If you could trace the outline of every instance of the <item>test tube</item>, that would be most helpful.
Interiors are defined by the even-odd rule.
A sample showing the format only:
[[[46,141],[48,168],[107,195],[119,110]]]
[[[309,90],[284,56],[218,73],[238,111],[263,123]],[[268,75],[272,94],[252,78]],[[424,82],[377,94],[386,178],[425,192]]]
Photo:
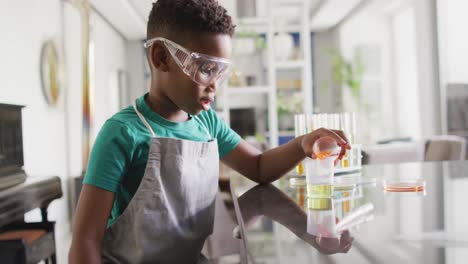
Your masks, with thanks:
[[[340,124],[342,129],[345,133],[351,145],[355,143],[356,131],[356,120],[355,113],[353,112],[345,112],[340,114]]]
[[[356,147],[356,116],[354,112],[350,112],[345,114],[345,125],[348,139],[352,147],[352,148],[349,152],[349,156],[348,158],[349,162],[349,166],[354,167],[356,167],[358,162],[358,155]]]
[[[295,130],[295,137],[298,137],[307,133],[307,119],[308,119],[306,114],[296,114],[295,116],[294,114]],[[296,173],[300,176],[304,176],[304,166],[303,162],[300,162],[296,167]]]
[[[340,123],[340,115],[338,113],[334,113],[333,116],[333,125],[332,129],[339,130],[341,130],[342,129]]]
[[[306,198],[305,192],[305,188],[303,186],[299,186],[298,188],[297,186],[297,200],[296,200],[298,204],[301,208],[303,208],[305,204],[305,196]]]
[[[350,202],[349,200],[345,200],[344,202],[343,200],[343,214],[345,214],[349,212],[350,210]],[[349,192],[343,192],[343,197],[349,197]]]
[[[319,115],[320,124],[321,124],[320,126],[324,128],[327,128],[328,126],[327,114],[325,113]]]
[[[349,113],[344,112],[346,113],[340,113],[339,116],[340,130],[342,130],[345,135],[350,143],[351,144],[350,124],[350,117]],[[347,150],[341,161],[341,167],[346,168],[350,166],[350,162],[352,159],[352,150]]]
[[[351,136],[351,140],[350,142],[351,144],[355,144],[356,142],[356,138],[357,134],[356,129],[356,116],[355,112],[351,112],[350,115],[350,132],[349,132]]]
[[[316,129],[320,128],[319,122],[318,120],[318,116],[317,114],[313,114],[311,118],[311,128],[312,130],[316,130]]]

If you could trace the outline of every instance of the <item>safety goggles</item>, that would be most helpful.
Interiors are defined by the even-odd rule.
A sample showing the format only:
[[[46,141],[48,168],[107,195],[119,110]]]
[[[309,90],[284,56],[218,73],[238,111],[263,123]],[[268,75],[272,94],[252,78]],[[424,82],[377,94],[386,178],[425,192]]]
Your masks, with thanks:
[[[230,65],[230,61],[222,58],[211,56],[190,51],[178,44],[170,40],[161,37],[157,37],[149,40],[144,43],[144,48],[149,48],[154,42],[159,41],[163,42],[166,47],[177,64],[182,70],[188,76],[195,82],[201,85],[207,86],[213,83],[221,84],[228,76]]]

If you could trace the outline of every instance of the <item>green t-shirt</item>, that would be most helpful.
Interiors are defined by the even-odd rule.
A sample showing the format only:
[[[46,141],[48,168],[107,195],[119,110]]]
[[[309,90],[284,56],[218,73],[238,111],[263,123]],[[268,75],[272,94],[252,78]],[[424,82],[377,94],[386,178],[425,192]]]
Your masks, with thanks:
[[[108,222],[108,226],[112,224],[123,211],[136,192],[145,171],[151,139],[151,134],[139,118],[131,105],[130,106],[120,111],[105,122],[96,139],[91,153],[88,166],[84,180],[84,184],[92,185],[115,193],[115,197],[111,215]],[[197,141],[205,141],[209,140],[208,136],[200,121],[205,125],[212,137],[217,139],[220,158],[227,154],[237,146],[240,141],[240,136],[226,125],[213,110],[204,111],[197,116],[199,120],[192,118],[188,121],[179,123],[168,121],[150,109],[144,99],[146,95],[137,99],[136,106],[153,129],[157,137],[173,138]]]

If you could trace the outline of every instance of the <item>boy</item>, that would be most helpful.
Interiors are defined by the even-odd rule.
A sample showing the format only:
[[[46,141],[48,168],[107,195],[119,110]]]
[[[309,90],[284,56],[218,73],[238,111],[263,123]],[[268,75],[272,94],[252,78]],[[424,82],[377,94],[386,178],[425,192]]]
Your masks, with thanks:
[[[218,182],[218,164],[219,160],[256,182],[263,183],[274,181],[290,170],[305,157],[311,155],[311,146],[319,137],[328,136],[334,138],[344,151],[349,146],[342,132],[321,129],[276,148],[262,153],[245,142],[219,119],[210,106],[220,82],[227,77],[231,53],[231,40],[234,30],[230,16],[215,0],[158,0],[153,6],[148,22],[146,47],[151,71],[151,85],[148,93],[137,99],[134,104],[111,117],[103,126],[94,144],[76,214],[69,263],[197,263],[205,238],[212,232],[214,203]]]

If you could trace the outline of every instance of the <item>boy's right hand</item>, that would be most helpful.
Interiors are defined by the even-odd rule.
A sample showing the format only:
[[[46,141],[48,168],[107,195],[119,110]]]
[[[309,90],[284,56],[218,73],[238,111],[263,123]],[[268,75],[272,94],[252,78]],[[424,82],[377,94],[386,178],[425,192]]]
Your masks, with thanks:
[[[353,237],[351,237],[350,232],[346,229],[339,238],[330,238],[324,237],[314,236],[310,234],[306,233],[302,239],[310,244],[316,248],[319,252],[323,254],[328,255],[339,253],[347,253],[350,249],[352,247]]]
[[[342,130],[332,130],[324,128],[319,128],[310,133],[306,134],[302,136],[301,145],[302,149],[307,157],[312,157],[313,153],[313,146],[317,140],[323,137],[329,137],[335,140],[337,144],[341,149],[341,150],[335,162],[336,162],[342,158],[346,152],[347,149],[351,149],[349,142]]]

